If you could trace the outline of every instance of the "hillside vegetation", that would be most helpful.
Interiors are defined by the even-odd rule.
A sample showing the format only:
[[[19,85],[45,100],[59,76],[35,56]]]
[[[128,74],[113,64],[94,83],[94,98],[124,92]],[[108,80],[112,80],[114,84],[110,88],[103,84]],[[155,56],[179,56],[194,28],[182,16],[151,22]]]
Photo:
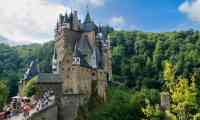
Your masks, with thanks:
[[[116,86],[108,88],[108,99],[106,103],[88,113],[88,118],[92,120],[95,118],[95,120],[136,120],[147,119],[158,120],[166,118],[167,119],[176,119],[187,120],[194,119],[198,120],[200,115],[199,102],[199,89],[200,80],[199,82],[200,62],[200,33],[197,31],[189,30],[189,31],[158,33],[147,33],[136,31],[131,32],[123,31],[114,31],[110,36],[112,45],[113,67],[113,80],[120,82],[125,83],[125,86],[120,88]],[[33,59],[38,59],[41,71],[44,72],[51,72],[51,58],[53,50],[53,42],[42,45],[34,44],[34,45],[10,47],[2,44],[0,46],[0,79],[2,84],[0,88],[5,89],[5,87],[1,87],[5,84],[9,86],[9,92],[9,96],[16,94],[17,83],[21,77],[28,63]],[[171,101],[170,108],[165,111],[161,111],[159,107],[160,101],[160,93],[169,93]],[[2,96],[6,96],[8,93],[0,94]]]

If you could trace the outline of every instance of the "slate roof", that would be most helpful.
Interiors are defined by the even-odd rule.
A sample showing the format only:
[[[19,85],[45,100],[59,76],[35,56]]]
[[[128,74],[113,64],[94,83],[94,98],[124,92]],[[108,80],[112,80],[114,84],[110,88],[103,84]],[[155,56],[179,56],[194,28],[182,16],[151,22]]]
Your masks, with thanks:
[[[85,67],[89,67],[89,63],[90,57],[92,54],[92,48],[88,40],[88,39],[83,38],[78,41],[76,41],[73,54],[73,57],[79,57],[80,59],[80,65]]]
[[[94,31],[96,32],[97,30],[97,26],[95,24],[91,19],[89,12],[88,12],[85,18],[85,20],[81,26],[81,30],[85,32],[89,32]]]
[[[31,79],[39,73],[38,65],[36,61],[31,61],[31,62],[24,75],[24,80],[30,80]]]

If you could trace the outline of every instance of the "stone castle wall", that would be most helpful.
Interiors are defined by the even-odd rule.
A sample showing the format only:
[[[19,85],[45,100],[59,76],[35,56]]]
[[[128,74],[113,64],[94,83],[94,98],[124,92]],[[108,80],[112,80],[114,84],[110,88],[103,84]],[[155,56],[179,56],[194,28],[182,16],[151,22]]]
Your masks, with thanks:
[[[32,115],[30,119],[31,120],[58,120],[58,109],[57,105],[54,104],[50,106],[45,109],[42,110],[33,114]]]
[[[67,95],[63,95],[62,99],[61,97],[61,102],[59,106],[59,111],[60,111],[59,115],[59,119],[57,120],[73,120],[79,115],[77,114],[80,106],[81,105],[82,105],[84,100],[82,100],[86,97],[84,95],[76,94],[65,94]],[[87,101],[86,99],[85,101]]]
[[[31,120],[74,120],[79,117],[81,109],[86,109],[90,106],[95,106],[95,103],[104,102],[106,98],[107,80],[110,80],[112,75],[112,59],[110,48],[107,39],[103,37],[103,33],[91,20],[89,12],[86,17],[86,21],[82,24],[78,19],[77,12],[73,14],[71,12],[70,18],[61,15],[55,31],[56,32],[55,37],[56,42],[55,43],[54,53],[52,63],[53,73],[47,74],[39,74],[37,84],[38,91],[42,93],[45,91],[53,91],[55,95],[55,104],[50,106],[43,110],[32,115]],[[87,114],[87,109],[86,112],[82,112]],[[75,58],[79,58],[78,60]],[[55,73],[54,68],[56,71]]]

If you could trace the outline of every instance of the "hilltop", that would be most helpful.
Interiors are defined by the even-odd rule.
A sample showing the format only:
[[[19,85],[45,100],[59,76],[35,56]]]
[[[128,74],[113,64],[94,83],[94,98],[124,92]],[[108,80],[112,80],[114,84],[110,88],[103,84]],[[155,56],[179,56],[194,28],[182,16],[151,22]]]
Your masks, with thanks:
[[[178,76],[182,76],[186,81],[190,82],[195,73],[195,79],[198,81],[199,77],[200,55],[199,51],[200,39],[200,33],[197,31],[170,32],[166,33],[147,33],[135,31],[133,32],[119,31],[115,31],[110,34],[112,43],[113,71],[113,80],[121,82],[127,85],[119,89],[115,87],[109,90],[108,101],[104,104],[93,110],[88,115],[91,119],[93,118],[101,120],[105,119],[126,120],[136,118],[140,119],[145,118],[161,118],[166,115],[161,111],[156,110],[156,105],[160,103],[160,92],[167,89],[165,80],[163,74],[166,70],[173,71],[168,76],[176,76],[176,78],[172,78],[172,81],[177,81]],[[48,67],[51,63],[50,57],[53,53],[53,45],[51,42],[43,45],[27,46],[25,48],[20,46],[12,47],[1,45],[0,49],[1,55],[0,60],[1,62],[0,67],[4,69],[4,71],[0,71],[1,80],[8,80],[7,85],[10,86],[10,95],[13,95],[15,91],[12,86],[16,86],[15,80],[19,80],[23,73],[25,66],[29,63],[29,59],[39,58],[40,69],[46,72],[51,71],[51,67]],[[192,113],[185,111],[187,106],[183,106],[183,109],[179,109],[186,115],[191,117],[197,115],[198,109],[199,104],[192,100],[192,104],[188,110],[192,110]],[[199,88],[195,87],[195,95],[190,98],[197,98]],[[165,69],[166,59],[170,63],[169,66],[174,66]],[[176,111],[170,111],[177,117],[182,116]],[[178,83],[186,85],[184,89],[188,91],[190,97],[190,91],[185,83]],[[15,69],[19,70],[17,77],[14,73]],[[184,98],[180,94],[176,94],[177,98]],[[182,99],[183,103],[191,101],[186,99]],[[151,102],[143,104],[147,98]],[[145,110],[149,110],[151,114],[147,115]],[[6,74],[6,73],[13,73],[13,76]],[[195,82],[196,87],[200,83]],[[31,55],[24,53],[28,53],[28,50]],[[10,63],[12,63],[12,67],[10,67]],[[29,49],[33,49],[30,52]],[[141,101],[141,104],[137,103]],[[182,105],[186,105],[179,102]],[[123,118],[119,117],[123,115]],[[176,104],[175,102],[171,104]],[[147,104],[147,106],[143,105]]]

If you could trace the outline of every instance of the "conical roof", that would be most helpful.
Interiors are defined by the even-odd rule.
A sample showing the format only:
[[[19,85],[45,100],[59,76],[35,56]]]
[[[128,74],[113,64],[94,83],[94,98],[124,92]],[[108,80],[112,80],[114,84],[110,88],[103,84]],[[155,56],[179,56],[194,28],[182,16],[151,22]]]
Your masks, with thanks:
[[[89,12],[87,12],[84,23],[88,23],[92,22]]]

